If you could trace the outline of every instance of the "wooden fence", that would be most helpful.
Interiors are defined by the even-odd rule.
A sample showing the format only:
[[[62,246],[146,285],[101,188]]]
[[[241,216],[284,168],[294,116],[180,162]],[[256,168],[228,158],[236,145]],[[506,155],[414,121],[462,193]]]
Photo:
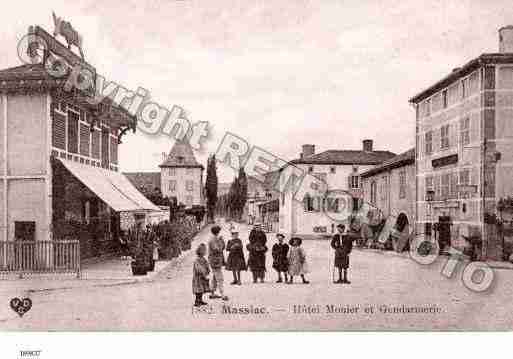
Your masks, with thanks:
[[[19,240],[15,241],[0,241],[0,273],[16,273],[20,275],[34,273],[73,273],[80,277],[80,244],[78,240],[70,240],[26,241]]]

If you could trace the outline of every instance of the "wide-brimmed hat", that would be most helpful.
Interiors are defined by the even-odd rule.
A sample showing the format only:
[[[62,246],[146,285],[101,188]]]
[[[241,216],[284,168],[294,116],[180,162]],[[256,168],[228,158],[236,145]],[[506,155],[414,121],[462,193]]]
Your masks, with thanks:
[[[296,245],[301,245],[302,243],[302,239],[298,237],[293,237],[289,240],[289,244],[293,246],[294,246],[297,241],[298,244]]]
[[[282,233],[277,233],[276,236],[277,237],[285,238],[285,235]]]

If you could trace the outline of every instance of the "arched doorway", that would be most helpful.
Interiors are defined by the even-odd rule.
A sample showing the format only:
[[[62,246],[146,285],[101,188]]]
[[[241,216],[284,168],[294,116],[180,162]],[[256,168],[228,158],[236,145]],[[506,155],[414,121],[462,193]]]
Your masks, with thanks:
[[[397,233],[394,239],[394,249],[399,252],[409,250],[409,221],[407,215],[404,213],[400,213],[396,220],[396,222],[394,227]]]

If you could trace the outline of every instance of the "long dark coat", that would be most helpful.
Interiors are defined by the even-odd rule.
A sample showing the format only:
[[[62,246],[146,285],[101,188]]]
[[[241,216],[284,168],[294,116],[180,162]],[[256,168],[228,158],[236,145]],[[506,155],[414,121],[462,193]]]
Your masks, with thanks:
[[[247,245],[247,249],[249,253],[248,263],[248,267],[253,271],[266,271],[266,261],[265,254],[268,249],[266,245],[267,239],[264,231],[252,229],[250,233],[249,238],[249,244]]]
[[[282,272],[286,272],[288,271],[288,267],[289,265],[287,257],[289,249],[289,248],[288,244],[284,243],[280,244],[281,243],[275,243],[272,248],[273,266],[273,268],[277,271]]]
[[[335,256],[334,263],[335,267],[340,268],[347,269],[349,266],[349,255],[352,250],[352,245],[353,239],[351,236],[345,235],[335,234],[331,242],[331,246],[335,251]]]
[[[231,239],[228,241],[226,249],[229,253],[226,264],[226,270],[235,271],[246,270],[247,268],[244,256],[242,240],[238,239]]]

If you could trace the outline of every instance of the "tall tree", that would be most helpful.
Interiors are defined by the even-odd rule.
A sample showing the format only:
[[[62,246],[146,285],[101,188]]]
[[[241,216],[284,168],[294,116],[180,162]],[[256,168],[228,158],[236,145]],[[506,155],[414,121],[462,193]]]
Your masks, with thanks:
[[[207,170],[205,187],[205,191],[207,207],[207,219],[210,223],[214,223],[214,214],[216,206],[217,201],[218,185],[218,181],[216,163],[215,154],[211,155],[207,162]]]
[[[239,188],[238,179],[236,176],[231,184],[227,197],[229,209],[229,215],[231,218],[239,216],[238,215],[238,204]]]
[[[243,167],[242,166],[239,170],[238,179],[238,187],[237,189],[238,193],[237,197],[238,215],[238,219],[241,220],[247,200],[248,196],[248,182],[246,174]]]

